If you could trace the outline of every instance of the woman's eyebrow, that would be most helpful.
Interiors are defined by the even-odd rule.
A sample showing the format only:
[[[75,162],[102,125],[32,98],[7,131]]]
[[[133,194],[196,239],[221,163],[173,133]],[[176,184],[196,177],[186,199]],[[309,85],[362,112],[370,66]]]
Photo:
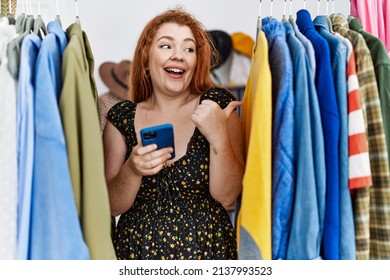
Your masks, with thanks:
[[[166,40],[174,41],[175,39],[171,36],[163,35],[165,36],[161,36],[160,39],[159,37],[157,41],[159,41],[163,39],[168,39]],[[195,40],[191,38],[187,38],[183,40],[186,41],[193,41],[191,42],[195,43]]]

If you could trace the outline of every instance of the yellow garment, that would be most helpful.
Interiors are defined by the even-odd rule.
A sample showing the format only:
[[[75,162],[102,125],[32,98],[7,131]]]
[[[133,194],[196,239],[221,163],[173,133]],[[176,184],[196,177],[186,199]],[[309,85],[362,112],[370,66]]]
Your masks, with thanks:
[[[243,180],[243,190],[241,200],[241,205],[238,216],[237,227],[237,234],[239,259],[257,259],[261,258],[267,260],[272,259],[271,222],[271,196],[272,186],[271,182],[272,120],[272,107],[271,74],[268,59],[268,44],[264,32],[261,31],[258,35],[257,43],[252,58],[251,70],[249,75],[243,100],[242,113],[242,121],[245,139],[246,161],[246,168]]]

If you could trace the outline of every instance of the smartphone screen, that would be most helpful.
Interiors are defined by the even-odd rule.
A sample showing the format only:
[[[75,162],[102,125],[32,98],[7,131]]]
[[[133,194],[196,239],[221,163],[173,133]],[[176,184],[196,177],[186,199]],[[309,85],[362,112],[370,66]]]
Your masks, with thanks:
[[[140,132],[142,144],[144,146],[152,144],[156,144],[158,148],[159,149],[167,147],[171,147],[173,148],[173,152],[171,155],[171,159],[175,158],[174,139],[173,125],[169,123],[166,124],[158,125],[157,126],[149,127],[142,129]]]

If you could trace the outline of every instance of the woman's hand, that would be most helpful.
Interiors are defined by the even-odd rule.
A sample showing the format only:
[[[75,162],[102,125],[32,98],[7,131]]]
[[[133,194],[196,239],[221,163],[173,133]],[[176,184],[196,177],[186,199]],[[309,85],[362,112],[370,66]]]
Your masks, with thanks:
[[[227,121],[235,108],[242,105],[242,102],[238,101],[234,101],[230,102],[226,108],[222,110],[219,105],[215,102],[210,100],[203,100],[197,107],[191,117],[192,120],[200,131],[206,138],[210,144],[216,143],[219,139],[221,135],[227,135]]]
[[[157,174],[164,166],[165,162],[171,158],[171,154],[174,150],[171,148],[164,148],[157,150],[157,145],[153,144],[145,146],[143,146],[139,143],[134,147],[130,156],[126,163],[133,172],[139,175],[146,176]]]

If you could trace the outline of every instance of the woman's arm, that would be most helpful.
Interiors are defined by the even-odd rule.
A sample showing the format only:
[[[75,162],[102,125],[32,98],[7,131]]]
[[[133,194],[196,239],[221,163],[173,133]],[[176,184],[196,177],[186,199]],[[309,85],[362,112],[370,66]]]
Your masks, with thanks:
[[[241,123],[237,113],[234,109],[242,103],[233,100],[223,111],[218,104],[210,100],[205,100],[198,107],[193,115],[193,120],[202,133],[206,138],[210,144],[210,171],[209,178],[211,195],[226,208],[232,205],[242,190],[242,180],[244,172],[244,159]]]
[[[157,150],[157,146],[153,144],[143,147],[139,144],[134,147],[129,158],[126,160],[127,147],[123,137],[110,121],[107,121],[103,134],[104,153],[105,163],[105,175],[108,188],[111,210],[111,215],[116,216],[121,214],[128,210],[133,204],[141,184],[143,176],[153,175],[159,172],[163,167],[164,162],[170,158],[172,149],[168,148]]]

